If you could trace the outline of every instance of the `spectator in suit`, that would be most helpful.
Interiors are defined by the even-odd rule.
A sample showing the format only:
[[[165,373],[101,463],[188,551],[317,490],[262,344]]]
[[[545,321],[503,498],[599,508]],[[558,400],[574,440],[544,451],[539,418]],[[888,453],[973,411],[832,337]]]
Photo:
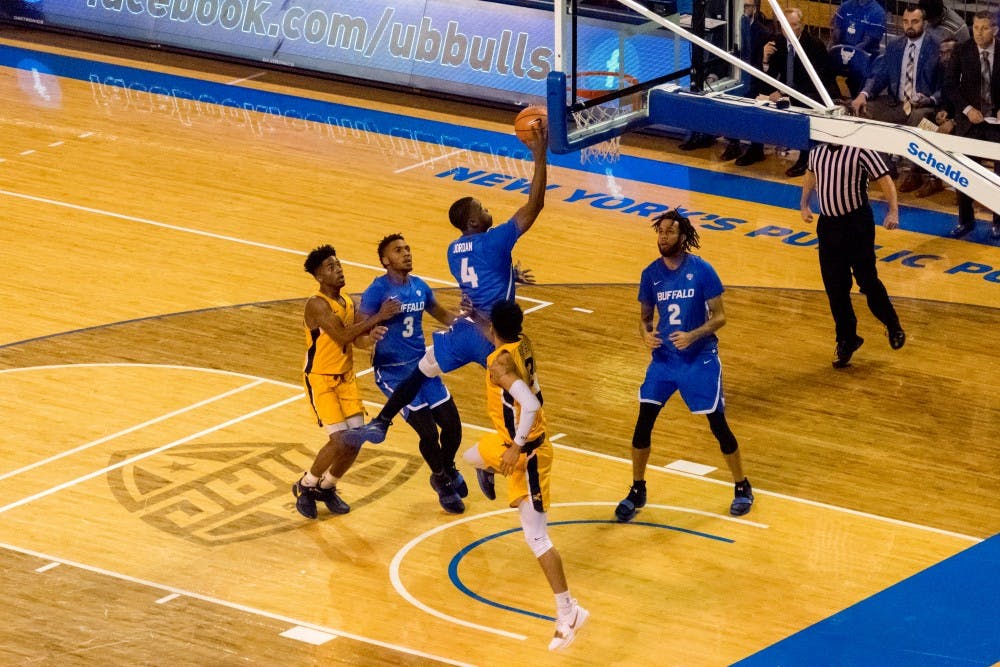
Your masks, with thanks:
[[[936,107],[942,99],[941,85],[942,79],[938,43],[924,31],[926,22],[923,9],[910,4],[903,13],[904,34],[890,42],[883,57],[876,63],[873,73],[858,96],[851,103],[851,108],[857,115],[866,115],[876,120],[905,125],[916,126],[925,118],[933,117]],[[910,164],[898,189],[901,193],[916,190],[923,186],[924,176]],[[887,96],[879,98],[882,91],[887,91]]]
[[[799,56],[776,27],[774,36],[762,47],[760,69],[794,89],[817,101],[822,101],[821,96]],[[826,48],[820,40],[805,30],[802,11],[797,8],[785,8],[784,14],[795,37],[799,42],[814,68],[823,87],[829,92],[835,85],[829,67]],[[737,165],[743,166],[764,160],[763,144],[755,143],[736,161]],[[799,154],[797,161],[784,172],[790,177],[800,177],[806,170],[808,151],[802,150]],[[765,83],[758,81],[757,93],[767,95],[775,102],[783,95]]]
[[[760,0],[743,0],[743,13],[740,19],[740,59],[758,69],[761,69],[760,56],[764,45],[771,37],[771,25],[769,20],[760,13]],[[743,150],[738,139],[729,138],[727,145],[721,156],[722,161],[734,160],[742,154]],[[755,77],[746,72],[741,72],[741,80],[745,95],[749,97],[755,97],[756,81]]]
[[[955,109],[956,135],[989,141],[1000,141],[1000,126],[986,119],[996,120],[1000,93],[1000,43],[996,36],[996,17],[988,11],[978,11],[974,17],[972,27],[972,39],[957,46],[946,73],[945,84],[946,96]],[[963,237],[975,228],[974,206],[970,197],[958,190],[958,223],[951,233],[954,238]],[[992,239],[1000,239],[1000,216],[993,214]],[[994,171],[1000,175],[1000,161],[994,161]]]

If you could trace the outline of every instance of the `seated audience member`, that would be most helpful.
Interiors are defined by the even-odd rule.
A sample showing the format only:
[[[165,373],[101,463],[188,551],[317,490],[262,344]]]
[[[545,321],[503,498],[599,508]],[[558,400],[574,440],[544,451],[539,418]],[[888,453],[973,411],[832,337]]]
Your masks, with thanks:
[[[972,39],[956,47],[946,72],[944,87],[946,96],[955,109],[955,135],[988,141],[1000,142],[1000,126],[985,119],[990,118],[996,119],[1000,96],[1000,44],[996,37],[996,17],[986,10],[975,13],[972,26]],[[957,188],[958,212],[958,223],[950,234],[957,239],[973,231],[976,223],[973,200]],[[992,239],[1000,240],[1000,215],[993,213]],[[1000,160],[995,160],[994,172],[1000,174]]]
[[[890,41],[883,57],[879,59],[863,89],[850,105],[856,114],[891,123],[916,126],[925,118],[932,118],[942,97],[941,87],[942,73],[939,58],[939,44],[925,32],[924,10],[910,4],[903,13],[904,34]],[[905,168],[904,178],[898,189],[901,193],[919,189],[924,183],[923,173],[911,164]],[[884,91],[888,91],[886,97],[878,97]]]
[[[938,126],[936,132],[943,134],[952,134],[955,127],[954,108],[948,99],[946,94],[937,108],[933,121]],[[945,186],[943,181],[939,178],[928,175],[924,184],[915,192],[915,196],[919,198],[929,197],[943,190]],[[939,44],[939,54],[942,70],[946,72],[958,41],[953,38],[947,38]]]
[[[742,61],[760,69],[759,55],[771,35],[771,25],[768,19],[760,13],[760,0],[744,0],[743,7],[743,13],[740,20],[740,57]],[[728,137],[728,143],[721,156],[722,161],[733,160],[740,156],[743,150],[738,139]],[[741,72],[741,81],[745,97],[755,97],[755,78],[747,72]]]
[[[850,96],[856,96],[869,75],[874,62],[881,50],[886,30],[886,14],[884,8],[875,0],[847,0],[842,3],[831,21],[830,64],[835,77],[841,74],[845,79]]]
[[[886,29],[886,12],[876,0],[847,0],[841,4],[832,20],[831,27],[831,44],[851,46],[861,48],[873,58],[878,56]]]
[[[760,69],[795,90],[817,101],[822,101],[821,95],[811,78],[801,58],[777,27],[776,23],[775,34],[762,48]],[[813,66],[823,87],[829,92],[835,86],[829,69],[826,49],[822,42],[804,29],[803,14],[799,8],[785,8],[784,15],[794,35]],[[764,160],[763,144],[755,143],[735,162],[740,167]],[[808,150],[800,150],[797,161],[784,172],[790,177],[800,177],[806,170]],[[775,102],[784,94],[763,82],[759,82],[757,93],[767,95]]]
[[[963,43],[970,39],[971,34],[963,18],[953,9],[945,5],[943,0],[919,0],[918,6],[924,10],[927,24],[925,28],[926,32],[934,37],[939,43],[943,43],[948,39],[952,39],[959,43]]]

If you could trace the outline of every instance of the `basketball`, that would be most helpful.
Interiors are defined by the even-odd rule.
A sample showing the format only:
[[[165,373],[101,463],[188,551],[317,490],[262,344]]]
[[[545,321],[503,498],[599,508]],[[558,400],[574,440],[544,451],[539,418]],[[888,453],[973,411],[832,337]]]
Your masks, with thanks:
[[[527,145],[531,143],[535,128],[541,128],[543,129],[547,127],[547,111],[545,107],[535,105],[527,107],[517,114],[514,125],[515,133],[520,140]]]

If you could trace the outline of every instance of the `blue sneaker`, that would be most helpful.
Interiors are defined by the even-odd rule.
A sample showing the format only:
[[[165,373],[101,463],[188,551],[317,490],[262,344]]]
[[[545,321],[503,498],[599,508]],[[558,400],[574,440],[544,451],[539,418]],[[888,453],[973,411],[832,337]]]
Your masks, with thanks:
[[[476,470],[478,483],[481,490],[485,497],[490,500],[495,500],[496,496],[495,485],[495,473],[491,471],[477,468]]]
[[[384,441],[391,422],[386,422],[376,417],[367,424],[356,428],[343,431],[341,435],[342,441],[347,445],[355,448],[359,448],[366,442],[370,442],[373,444],[378,444]]]
[[[350,510],[350,506],[340,498],[336,491],[336,487],[325,489],[319,486],[315,491],[316,498],[322,501],[330,512],[334,514],[347,514]]]
[[[461,498],[454,488],[446,471],[439,473],[432,473],[430,477],[430,484],[432,488],[438,495],[441,507],[447,512],[453,514],[462,514],[465,510],[465,506]]]
[[[751,509],[754,499],[751,486],[747,478],[735,485],[735,496],[730,508],[730,514],[734,516],[741,516],[747,514]]]
[[[292,485],[292,492],[296,499],[296,510],[304,517],[310,519],[316,519],[318,515],[317,506],[316,488],[302,485],[301,480]]]
[[[449,477],[452,485],[452,486],[461,498],[467,497],[469,492],[467,484],[462,474],[453,466],[445,470]]]
[[[645,486],[640,487],[632,485],[626,498],[621,501],[616,508],[615,513],[616,517],[619,522],[626,522],[630,521],[635,517],[637,510],[645,506],[646,502],[646,490]]]

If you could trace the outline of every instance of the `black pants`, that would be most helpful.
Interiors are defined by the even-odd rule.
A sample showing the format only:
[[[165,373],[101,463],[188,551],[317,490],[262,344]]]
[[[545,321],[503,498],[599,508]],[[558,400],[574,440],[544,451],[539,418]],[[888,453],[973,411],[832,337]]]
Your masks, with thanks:
[[[835,324],[837,342],[852,342],[857,335],[857,319],[851,302],[852,276],[867,299],[869,310],[892,332],[900,327],[898,317],[883,284],[877,274],[874,245],[875,237],[874,219],[871,207],[868,203],[844,216],[818,216],[817,229],[821,274]]]
[[[960,224],[968,227],[975,226],[975,215],[973,199],[957,189],[958,219]],[[984,122],[970,127],[963,136],[988,141],[1000,142],[1000,130],[993,125]],[[1000,160],[994,160],[994,172],[1000,176]],[[1000,215],[993,213],[993,225],[1000,225]]]

